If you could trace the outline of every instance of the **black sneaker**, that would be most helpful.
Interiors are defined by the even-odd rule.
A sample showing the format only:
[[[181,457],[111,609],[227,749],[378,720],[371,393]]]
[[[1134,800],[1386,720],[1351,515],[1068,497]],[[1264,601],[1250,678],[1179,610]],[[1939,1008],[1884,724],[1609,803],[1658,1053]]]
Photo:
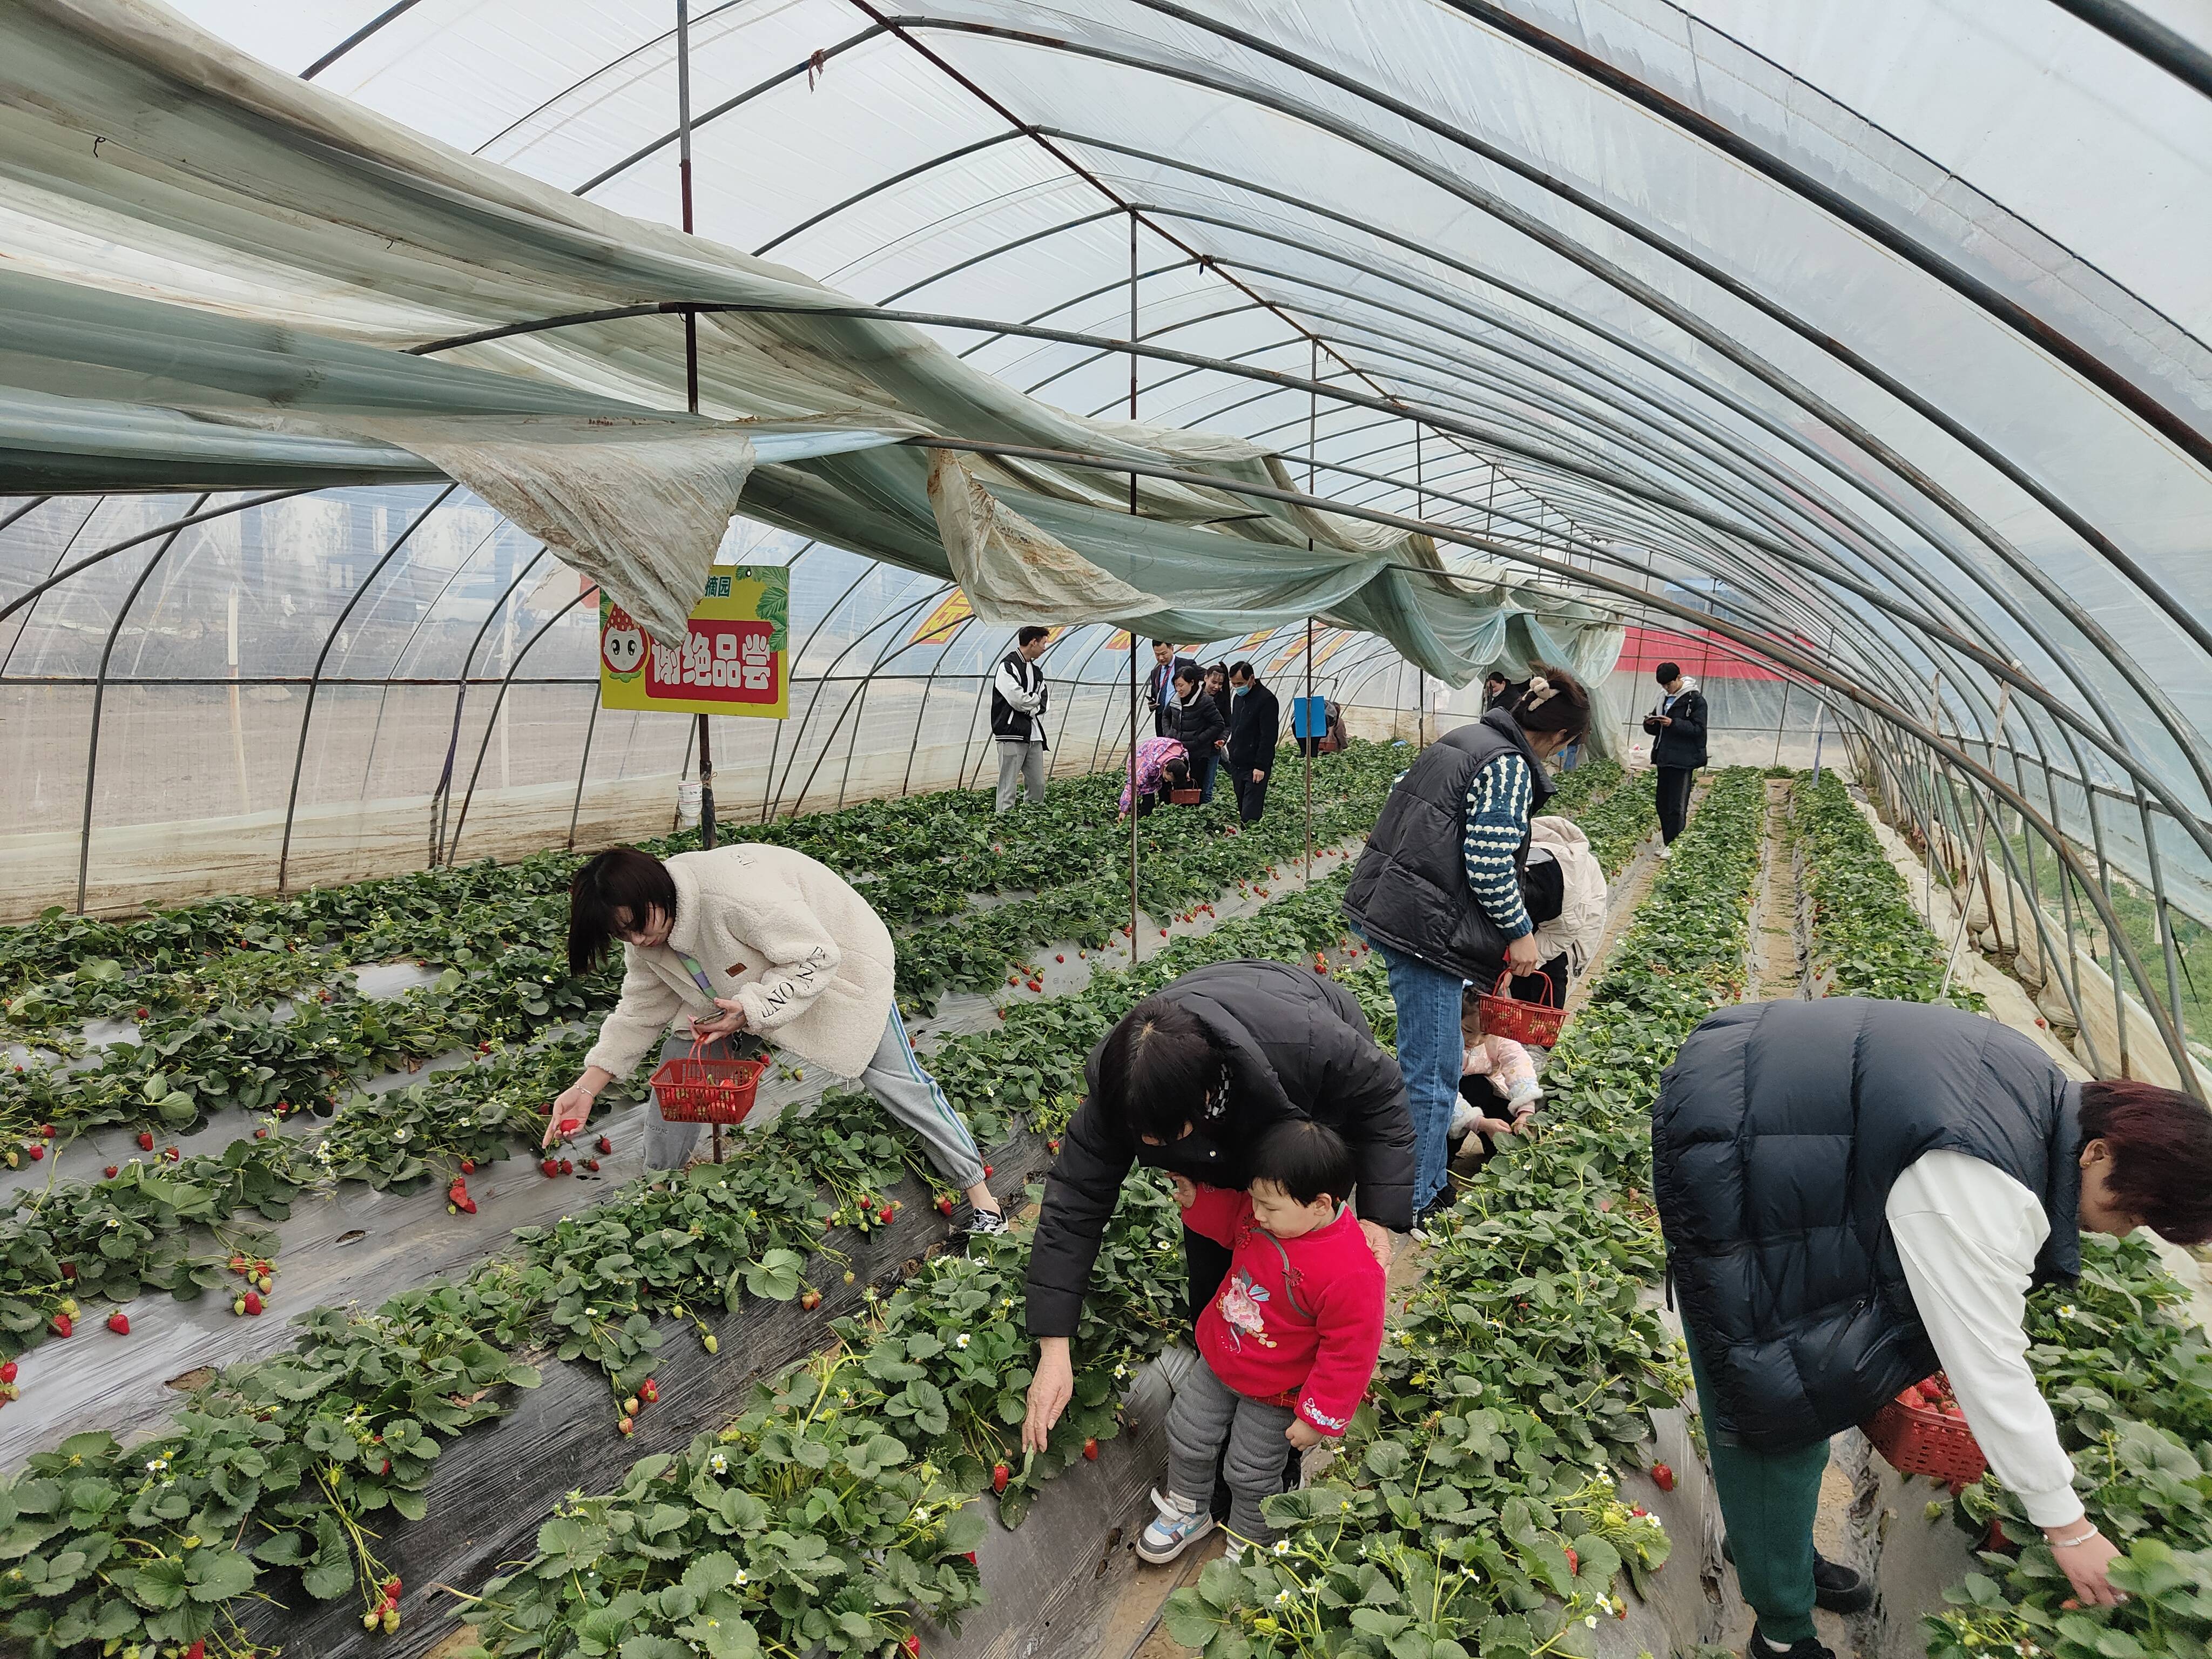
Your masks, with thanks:
[[[1871,1605],[1874,1591],[1863,1575],[1856,1570],[1816,1553],[1814,1570],[1816,1607],[1838,1614],[1861,1612]],[[1723,1537],[1723,1558],[1732,1564],[1735,1560],[1731,1540]]]
[[[1768,1643],[1755,1626],[1746,1649],[1746,1659],[1836,1659],[1835,1655],[1814,1637],[1805,1638],[1787,1648],[1779,1647]]]
[[[1873,1602],[1873,1589],[1861,1572],[1849,1566],[1828,1559],[1816,1553],[1814,1571],[1817,1607],[1838,1613],[1852,1613],[1864,1610]]]

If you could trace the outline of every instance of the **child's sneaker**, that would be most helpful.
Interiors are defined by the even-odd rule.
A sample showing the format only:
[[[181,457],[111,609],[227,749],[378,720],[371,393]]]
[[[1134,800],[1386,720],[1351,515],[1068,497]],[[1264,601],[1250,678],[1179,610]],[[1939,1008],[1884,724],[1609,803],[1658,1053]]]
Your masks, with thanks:
[[[1158,1514],[1145,1528],[1135,1546],[1136,1553],[1145,1561],[1157,1565],[1173,1561],[1195,1541],[1212,1529],[1216,1523],[1206,1502],[1164,1495],[1155,1490],[1152,1496]]]
[[[1003,1212],[971,1208],[965,1222],[964,1231],[969,1237],[989,1237],[1006,1233],[1010,1228],[1009,1221]]]

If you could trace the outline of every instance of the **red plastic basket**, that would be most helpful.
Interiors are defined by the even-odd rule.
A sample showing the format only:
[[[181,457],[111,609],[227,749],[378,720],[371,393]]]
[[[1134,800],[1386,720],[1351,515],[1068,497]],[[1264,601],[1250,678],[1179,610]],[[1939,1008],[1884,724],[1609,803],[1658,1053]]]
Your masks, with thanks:
[[[691,1055],[663,1060],[648,1079],[665,1121],[733,1125],[743,1122],[754,1104],[758,1079],[769,1063],[766,1060],[710,1058],[704,1055],[705,1042],[696,1042]]]
[[[1187,805],[1200,804],[1201,792],[1199,788],[1172,789],[1168,796],[1171,804]]]
[[[1507,993],[1512,975],[1510,969],[1501,973],[1493,990],[1478,999],[1482,1030],[1525,1044],[1549,1048],[1559,1040],[1565,1011],[1553,1005],[1549,976],[1543,976],[1543,1000],[1540,1003],[1519,1000]]]
[[[1948,1381],[1940,1371],[1925,1382],[1905,1391],[1882,1407],[1861,1428],[1872,1443],[1899,1472],[1909,1474],[1925,1474],[1949,1484],[1956,1490],[1979,1480],[1988,1468],[1988,1462],[1963,1417],[1948,1414],[1923,1401],[1919,1390],[1933,1383],[1949,1395]]]

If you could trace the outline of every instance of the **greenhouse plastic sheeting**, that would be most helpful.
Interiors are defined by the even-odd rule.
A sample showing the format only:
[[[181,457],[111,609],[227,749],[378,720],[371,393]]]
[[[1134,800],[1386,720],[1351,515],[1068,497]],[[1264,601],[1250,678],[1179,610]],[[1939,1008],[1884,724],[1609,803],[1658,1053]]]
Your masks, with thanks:
[[[1189,546],[1233,551],[1262,669],[1294,650],[1312,605],[1335,695],[1390,720],[1435,706],[1437,664],[1595,645],[1615,620],[1732,629],[1731,647],[1774,658],[1826,724],[1904,776],[1978,768],[2123,875],[2191,907],[2212,889],[2212,102],[2179,64],[2055,4],[1935,8],[1914,0],[922,0],[897,12],[854,0],[694,0],[688,33],[696,240],[680,236],[674,1],[188,0],[189,29],[156,9],[17,6],[5,21],[32,34],[123,19],[93,50],[0,59],[23,94],[0,118],[0,229],[26,275],[281,326],[387,354],[574,311],[693,299],[815,308],[699,318],[708,414],[835,416],[1213,475],[1237,490],[1143,477],[1133,528],[1124,474],[969,452],[962,461],[998,503],[1113,580],[1164,600],[1158,632],[1231,634],[1168,567]],[[40,597],[21,639],[72,640],[87,680],[112,629],[115,673],[160,653],[155,595],[116,608],[176,520],[231,503],[178,494],[155,519],[57,501],[0,528],[9,594],[131,536],[154,538]],[[756,521],[902,562],[921,605],[949,574],[920,452],[893,447],[755,469],[741,507]],[[668,410],[683,403],[681,324],[655,313],[483,340],[433,357],[544,390]],[[240,190],[238,148],[179,166],[183,136],[251,104],[253,128],[311,137]],[[358,513],[329,585],[297,599],[326,629],[390,544]],[[1102,629],[1083,629],[1047,657],[1111,715]],[[892,679],[932,651],[890,623],[844,648]],[[2136,0],[2199,52],[2212,40],[2201,6]],[[746,781],[787,806],[845,704],[829,701],[791,783]],[[58,712],[88,689],[18,684],[20,646],[0,695]],[[115,63],[170,64],[153,98],[98,82]],[[1443,603],[1414,522],[1434,534],[1467,609]],[[1412,565],[1352,595],[1344,565]],[[1389,645],[1343,644],[1329,623],[1385,628]],[[876,724],[857,687],[837,744]],[[185,526],[166,562],[219,538]],[[392,179],[435,178],[453,189],[394,194]],[[355,167],[369,152],[404,157],[397,173]],[[408,547],[375,587],[411,582]],[[942,717],[942,678],[911,726]],[[109,109],[89,133],[68,109]],[[870,314],[823,316],[839,295]]]
[[[676,329],[658,307],[672,300],[761,308],[699,317],[701,406],[738,416],[816,416],[1181,465],[1273,486],[1285,481],[1261,447],[1213,436],[1085,422],[1019,394],[902,323],[828,314],[848,301],[790,270],[606,210],[435,143],[266,66],[137,0],[54,0],[0,11],[0,161],[11,248],[22,270],[56,280],[14,282],[5,297],[29,345],[0,360],[10,384],[47,400],[82,393],[194,413],[211,389],[223,396],[212,417],[278,435],[379,435],[436,462],[542,536],[565,546],[669,638],[680,635],[681,582],[641,555],[654,533],[676,532],[661,562],[703,578],[713,505],[732,507],[743,464],[702,463],[708,438],[647,439],[641,453],[684,457],[637,495],[655,503],[657,522],[625,536],[620,504],[599,513],[590,481],[511,435],[440,436],[428,450],[405,434],[454,421],[456,404],[498,400],[497,386],[393,350],[567,314],[643,307],[650,315],[456,348],[456,360],[664,407],[687,376]],[[1412,623],[1421,609],[1471,610],[1446,584],[1416,604],[1401,567],[1442,568],[1428,538],[1307,509],[1154,478],[1137,486],[1137,511],[1191,530],[1176,545],[1205,552],[1148,584],[1168,606],[1084,611],[1165,629],[1181,610],[1262,617],[1276,607],[1246,604],[1237,544],[1303,544],[1330,556],[1336,591],[1385,590],[1360,612]],[[836,467],[802,468],[757,492],[769,520],[924,569],[948,568],[927,498],[924,457],[848,449]],[[77,487],[145,487],[178,476],[157,426],[116,422],[106,447],[46,456],[32,486],[64,476]],[[94,279],[183,307],[215,307],[282,333],[242,362],[228,350],[208,364],[177,343],[225,328],[144,306],[121,328],[73,287]],[[1078,548],[1125,512],[1087,478],[1058,490],[1058,535]],[[1394,639],[1432,672],[1462,682],[1481,666],[1443,643],[1457,629],[1413,625]],[[379,398],[324,388],[310,331],[363,344],[345,362]],[[988,470],[1049,491],[1064,468],[1033,459]],[[316,405],[297,414],[283,392],[306,378]],[[352,469],[307,481],[346,482]]]

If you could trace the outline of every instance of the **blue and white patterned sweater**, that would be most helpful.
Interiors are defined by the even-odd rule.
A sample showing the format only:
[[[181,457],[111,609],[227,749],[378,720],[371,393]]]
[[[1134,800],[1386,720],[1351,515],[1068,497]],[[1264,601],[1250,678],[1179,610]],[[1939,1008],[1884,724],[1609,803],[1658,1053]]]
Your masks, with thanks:
[[[1528,829],[1532,783],[1528,765],[1519,754],[1509,751],[1495,757],[1474,773],[1468,791],[1465,816],[1464,859],[1468,884],[1479,905],[1509,940],[1533,932],[1533,926],[1523,901],[1515,859]]]

